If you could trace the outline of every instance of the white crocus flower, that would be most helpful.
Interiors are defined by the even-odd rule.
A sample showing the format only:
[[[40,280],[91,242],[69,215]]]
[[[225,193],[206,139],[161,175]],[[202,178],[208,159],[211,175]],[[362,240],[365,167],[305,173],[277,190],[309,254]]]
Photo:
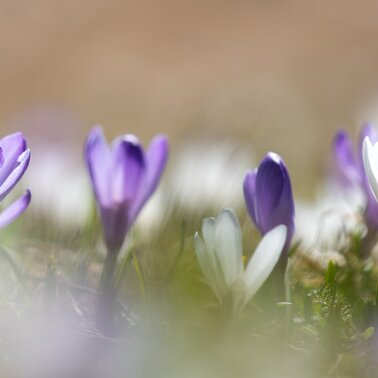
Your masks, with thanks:
[[[366,174],[371,188],[377,200],[378,198],[378,143],[375,143],[373,146],[368,136],[366,136],[363,143],[363,160]]]
[[[284,246],[287,234],[286,226],[280,225],[265,234],[247,265],[245,271],[243,265],[242,234],[238,220],[232,209],[223,209],[217,218],[207,218],[203,220],[202,229],[203,241],[196,232],[194,237],[195,247],[198,262],[207,282],[215,294],[220,303],[224,303],[225,297],[231,294],[233,301],[234,312],[245,305],[262,286],[271,273],[278,261]]]

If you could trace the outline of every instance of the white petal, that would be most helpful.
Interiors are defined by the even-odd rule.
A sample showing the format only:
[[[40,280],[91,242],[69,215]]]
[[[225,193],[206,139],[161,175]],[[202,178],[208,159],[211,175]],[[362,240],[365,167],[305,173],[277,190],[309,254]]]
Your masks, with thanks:
[[[267,233],[265,235],[258,245],[256,250],[249,262],[246,270],[244,278],[247,289],[247,293],[245,301],[246,302],[257,292],[271,273],[278,261],[285,243],[287,234],[287,227],[283,225],[279,225]]]
[[[234,212],[230,209],[223,209],[217,218],[215,224],[215,249],[216,255],[222,270],[224,279],[227,286],[229,288],[239,279],[242,277],[243,270],[242,253],[242,236],[239,223]]]
[[[202,235],[207,248],[210,250],[214,251],[215,247],[215,218],[205,218],[202,223]]]
[[[205,245],[202,240],[197,233],[194,236],[194,242],[197,259],[200,266],[202,272],[207,282],[219,299],[219,294],[217,289],[216,278],[213,272],[213,268],[209,259],[208,251]]]
[[[363,147],[363,160],[366,174],[371,188],[377,200],[378,198],[378,143],[373,147],[371,142],[368,136],[364,138]]]

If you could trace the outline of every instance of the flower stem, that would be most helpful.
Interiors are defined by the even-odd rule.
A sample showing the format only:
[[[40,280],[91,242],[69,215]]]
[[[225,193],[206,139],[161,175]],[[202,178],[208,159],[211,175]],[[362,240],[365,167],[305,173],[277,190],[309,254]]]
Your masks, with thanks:
[[[118,252],[108,251],[108,253],[104,265],[100,283],[100,294],[98,306],[97,321],[97,325],[100,331],[104,332],[105,335],[109,336],[113,336],[115,331],[114,317],[115,313],[115,297],[114,276],[118,254]]]

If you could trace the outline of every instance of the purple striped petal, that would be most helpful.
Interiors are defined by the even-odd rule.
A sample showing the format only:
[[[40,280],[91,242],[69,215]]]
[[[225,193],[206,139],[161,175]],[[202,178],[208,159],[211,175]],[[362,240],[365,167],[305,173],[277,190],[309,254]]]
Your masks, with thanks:
[[[29,189],[27,189],[24,195],[19,198],[9,206],[2,212],[0,214],[0,228],[2,228],[13,222],[16,218],[22,214],[28,206],[31,200],[31,194]]]
[[[29,164],[30,158],[30,149],[26,149],[19,157],[14,165],[14,169],[10,173],[5,179],[5,180],[0,187],[0,201],[4,199],[8,193],[9,193],[22,177]]]
[[[146,170],[143,179],[143,183],[130,211],[130,218],[134,221],[143,206],[156,189],[166,166],[169,153],[169,147],[167,138],[162,135],[157,135],[151,142],[146,153]]]
[[[127,202],[129,206],[134,199],[138,191],[145,168],[145,164],[144,153],[140,144],[137,138],[127,134],[126,136],[119,138],[113,143],[112,154],[113,161],[112,164],[112,179],[111,183],[112,187],[112,198],[115,203],[120,203]]]
[[[283,224],[287,226],[288,230],[287,244],[289,244],[294,231],[294,215],[295,211],[290,179],[286,166],[280,156],[274,153],[268,153],[259,166],[257,172],[255,180],[255,210],[256,226],[263,235],[278,225]]]
[[[103,134],[101,127],[95,127],[89,134],[85,144],[85,157],[91,179],[91,183],[97,200],[100,206],[110,206],[112,200],[110,182],[111,158],[110,151]]]
[[[146,155],[137,138],[131,134],[116,139],[109,148],[103,135],[101,128],[97,127],[92,130],[87,140],[85,148],[85,155],[91,179],[103,225],[106,243],[108,250],[118,252],[128,231],[134,222],[140,210],[146,201],[156,188],[166,163],[168,152],[168,144],[165,137],[157,137],[153,140]]]
[[[256,226],[258,222],[256,212],[256,181],[257,169],[255,169],[255,170],[247,172],[247,173],[244,179],[243,188],[244,196],[248,212]]]
[[[14,168],[20,155],[27,149],[26,142],[22,133],[18,132],[13,134],[8,135],[0,139],[0,147],[2,151],[3,157],[3,163],[0,169],[0,185],[4,182],[6,178],[10,175]]]
[[[256,212],[258,224],[262,233],[264,234],[272,228],[271,221],[272,217],[278,207],[283,189],[284,185],[284,180],[280,163],[276,156],[272,157],[268,155],[262,161],[258,169],[256,177],[256,194],[257,212]]]

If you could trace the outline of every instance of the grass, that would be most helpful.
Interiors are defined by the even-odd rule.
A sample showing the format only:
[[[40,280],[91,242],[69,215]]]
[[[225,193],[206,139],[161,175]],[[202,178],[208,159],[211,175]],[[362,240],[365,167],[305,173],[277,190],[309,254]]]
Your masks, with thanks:
[[[117,297],[116,314],[117,334],[109,337],[95,328],[94,315],[99,294],[97,288],[105,255],[101,239],[101,229],[95,214],[81,230],[57,228],[47,219],[25,219],[4,232],[5,245],[0,251],[0,358],[2,376],[22,376],[32,370],[34,376],[47,376],[172,377],[373,377],[376,367],[377,341],[375,331],[378,308],[378,271],[374,254],[361,253],[366,237],[360,234],[349,235],[348,246],[339,252],[347,263],[338,265],[330,261],[326,267],[302,248],[300,242],[293,246],[289,261],[287,302],[278,303],[274,279],[270,279],[237,318],[233,318],[220,307],[209,287],[205,284],[195,257],[192,238],[205,216],[216,215],[216,211],[209,209],[191,214],[175,212],[161,222],[160,228],[146,237],[138,226],[130,234],[118,262],[116,277]],[[260,238],[243,209],[239,210],[246,252],[252,251]]]

